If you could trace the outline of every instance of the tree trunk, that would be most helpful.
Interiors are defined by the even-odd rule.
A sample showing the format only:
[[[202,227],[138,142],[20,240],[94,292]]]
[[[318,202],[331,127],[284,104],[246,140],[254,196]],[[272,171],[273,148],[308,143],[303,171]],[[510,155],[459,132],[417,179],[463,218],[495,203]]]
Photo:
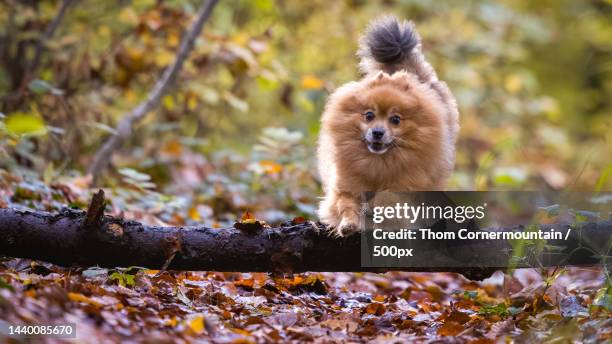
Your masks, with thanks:
[[[466,267],[362,268],[360,256],[361,238],[358,234],[339,239],[330,237],[315,224],[308,222],[297,224],[288,223],[276,228],[262,228],[256,225],[237,226],[243,229],[232,228],[214,229],[201,226],[193,227],[169,227],[147,226],[138,222],[102,215],[100,204],[103,200],[103,195],[99,194],[93,199],[88,212],[67,209],[55,214],[28,210],[0,209],[0,255],[38,259],[66,266],[89,266],[96,265],[105,267],[128,266],[139,266],[153,269],[198,270],[257,272],[350,271],[381,271],[394,270],[427,271],[446,271],[459,272],[470,278],[482,278],[505,266],[490,267],[484,263],[510,246],[503,240],[473,242],[470,249],[479,252],[477,260],[466,260]],[[572,238],[564,243],[567,253],[580,245],[583,236],[606,245],[610,237],[612,221],[586,223],[576,230]],[[569,265],[592,265],[601,263],[601,258],[589,253],[569,260]],[[448,251],[466,249],[461,247],[446,247]],[[551,225],[543,225],[543,230]]]

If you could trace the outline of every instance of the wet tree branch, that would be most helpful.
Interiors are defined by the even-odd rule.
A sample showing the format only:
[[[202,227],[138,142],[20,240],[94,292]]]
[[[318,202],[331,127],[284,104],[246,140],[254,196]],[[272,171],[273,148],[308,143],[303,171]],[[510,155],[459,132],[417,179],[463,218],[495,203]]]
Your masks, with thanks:
[[[357,234],[339,239],[330,237],[315,224],[307,222],[299,224],[287,223],[275,228],[259,228],[249,230],[234,228],[215,229],[202,226],[186,227],[170,227],[148,226],[138,222],[109,216],[101,216],[100,207],[104,202],[103,197],[99,192],[94,198],[87,212],[66,209],[58,213],[50,213],[26,210],[0,209],[0,255],[44,260],[64,266],[139,266],[154,269],[268,272],[339,271],[369,271],[382,272],[390,270],[425,271],[449,271],[462,273],[467,277],[481,279],[488,276],[498,269],[505,269],[509,265],[492,267],[487,263],[498,259],[500,254],[509,247],[509,242],[502,240],[475,242],[466,246],[452,246],[437,247],[430,254],[433,260],[445,253],[461,260],[462,265],[456,267],[434,266],[419,266],[407,268],[365,268],[361,266],[361,236]],[[612,231],[612,220],[593,223],[584,223],[574,231],[569,241],[552,245],[565,245],[566,252],[576,252],[587,236],[600,245],[607,245]],[[569,260],[566,265],[596,265],[608,258],[595,255],[591,252],[585,251]],[[541,225],[542,230],[547,230],[554,225]],[[543,267],[557,265],[544,262]],[[520,261],[516,267],[526,267]]]

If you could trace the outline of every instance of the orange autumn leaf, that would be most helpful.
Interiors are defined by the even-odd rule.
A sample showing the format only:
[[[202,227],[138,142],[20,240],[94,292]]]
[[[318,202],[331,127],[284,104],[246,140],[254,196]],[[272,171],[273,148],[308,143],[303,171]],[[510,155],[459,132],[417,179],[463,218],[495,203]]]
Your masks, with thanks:
[[[241,223],[246,224],[251,224],[256,222],[257,221],[255,217],[252,213],[247,210],[241,217]]]
[[[72,301],[77,302],[81,302],[86,303],[92,305],[96,307],[102,307],[102,304],[84,295],[79,293],[69,292],[68,294],[68,298]]]
[[[386,298],[384,295],[379,295],[381,294],[374,296],[373,300],[377,302],[384,302]]]
[[[293,218],[291,222],[295,225],[304,223],[305,221],[306,223],[306,219],[302,217],[296,217],[294,218]]]
[[[177,140],[172,140],[167,142],[166,142],[162,148],[162,152],[168,155],[177,157],[181,155],[183,153],[183,149],[181,143]]]
[[[438,334],[442,336],[456,336],[464,330],[464,327],[460,324],[454,321],[447,321],[439,328],[438,329]]]
[[[248,232],[255,232],[263,228],[266,222],[257,220],[254,215],[247,210],[242,216],[240,221],[235,223],[234,227],[240,230]]]
[[[251,336],[251,333],[248,331],[241,329],[237,328],[233,328],[230,330],[238,334],[245,336]],[[236,343],[236,340],[232,342]]]
[[[188,214],[189,218],[194,221],[201,221],[201,217],[197,207],[194,206],[189,209]]]
[[[254,281],[255,282],[253,278],[250,278],[246,279],[241,279],[234,282],[234,285],[237,287],[242,287],[246,289],[253,289],[254,285]]]
[[[281,172],[283,168],[284,167],[280,164],[274,161],[270,160],[263,160],[258,163],[266,174],[277,174]]]
[[[168,319],[165,321],[165,325],[172,327],[175,327],[177,325],[178,321],[176,317],[176,316],[171,317],[173,318]]]
[[[385,306],[381,303],[370,303],[365,309],[366,314],[380,315],[384,314],[386,310]]]
[[[304,89],[311,90],[319,89],[323,87],[324,82],[320,79],[314,75],[310,74],[302,76],[301,84]]]

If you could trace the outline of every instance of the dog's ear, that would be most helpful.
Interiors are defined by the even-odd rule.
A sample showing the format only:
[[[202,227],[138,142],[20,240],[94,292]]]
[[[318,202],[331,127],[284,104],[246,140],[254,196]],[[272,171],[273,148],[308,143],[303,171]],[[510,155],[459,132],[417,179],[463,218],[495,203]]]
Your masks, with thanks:
[[[408,91],[412,89],[413,88],[412,79],[407,73],[403,72],[396,72],[393,76],[392,78],[396,87],[400,90],[404,91]]]
[[[368,87],[372,87],[380,85],[389,81],[392,80],[391,76],[387,73],[383,71],[380,71],[375,74],[371,76],[366,79],[367,85]]]
[[[362,102],[360,98],[357,94],[350,94],[345,96],[339,101],[338,105],[338,109],[342,112],[348,114],[357,113],[361,113],[363,110]]]

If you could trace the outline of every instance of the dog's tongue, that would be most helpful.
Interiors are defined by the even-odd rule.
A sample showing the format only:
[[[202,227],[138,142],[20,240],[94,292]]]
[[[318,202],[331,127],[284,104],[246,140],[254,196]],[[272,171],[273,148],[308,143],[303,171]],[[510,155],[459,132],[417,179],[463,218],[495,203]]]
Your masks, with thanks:
[[[383,149],[383,147],[384,147],[382,143],[375,142],[371,144],[373,149],[378,151],[379,150]]]
[[[380,142],[371,142],[369,145],[370,150],[374,152],[380,152],[384,150],[386,148],[384,144]]]

